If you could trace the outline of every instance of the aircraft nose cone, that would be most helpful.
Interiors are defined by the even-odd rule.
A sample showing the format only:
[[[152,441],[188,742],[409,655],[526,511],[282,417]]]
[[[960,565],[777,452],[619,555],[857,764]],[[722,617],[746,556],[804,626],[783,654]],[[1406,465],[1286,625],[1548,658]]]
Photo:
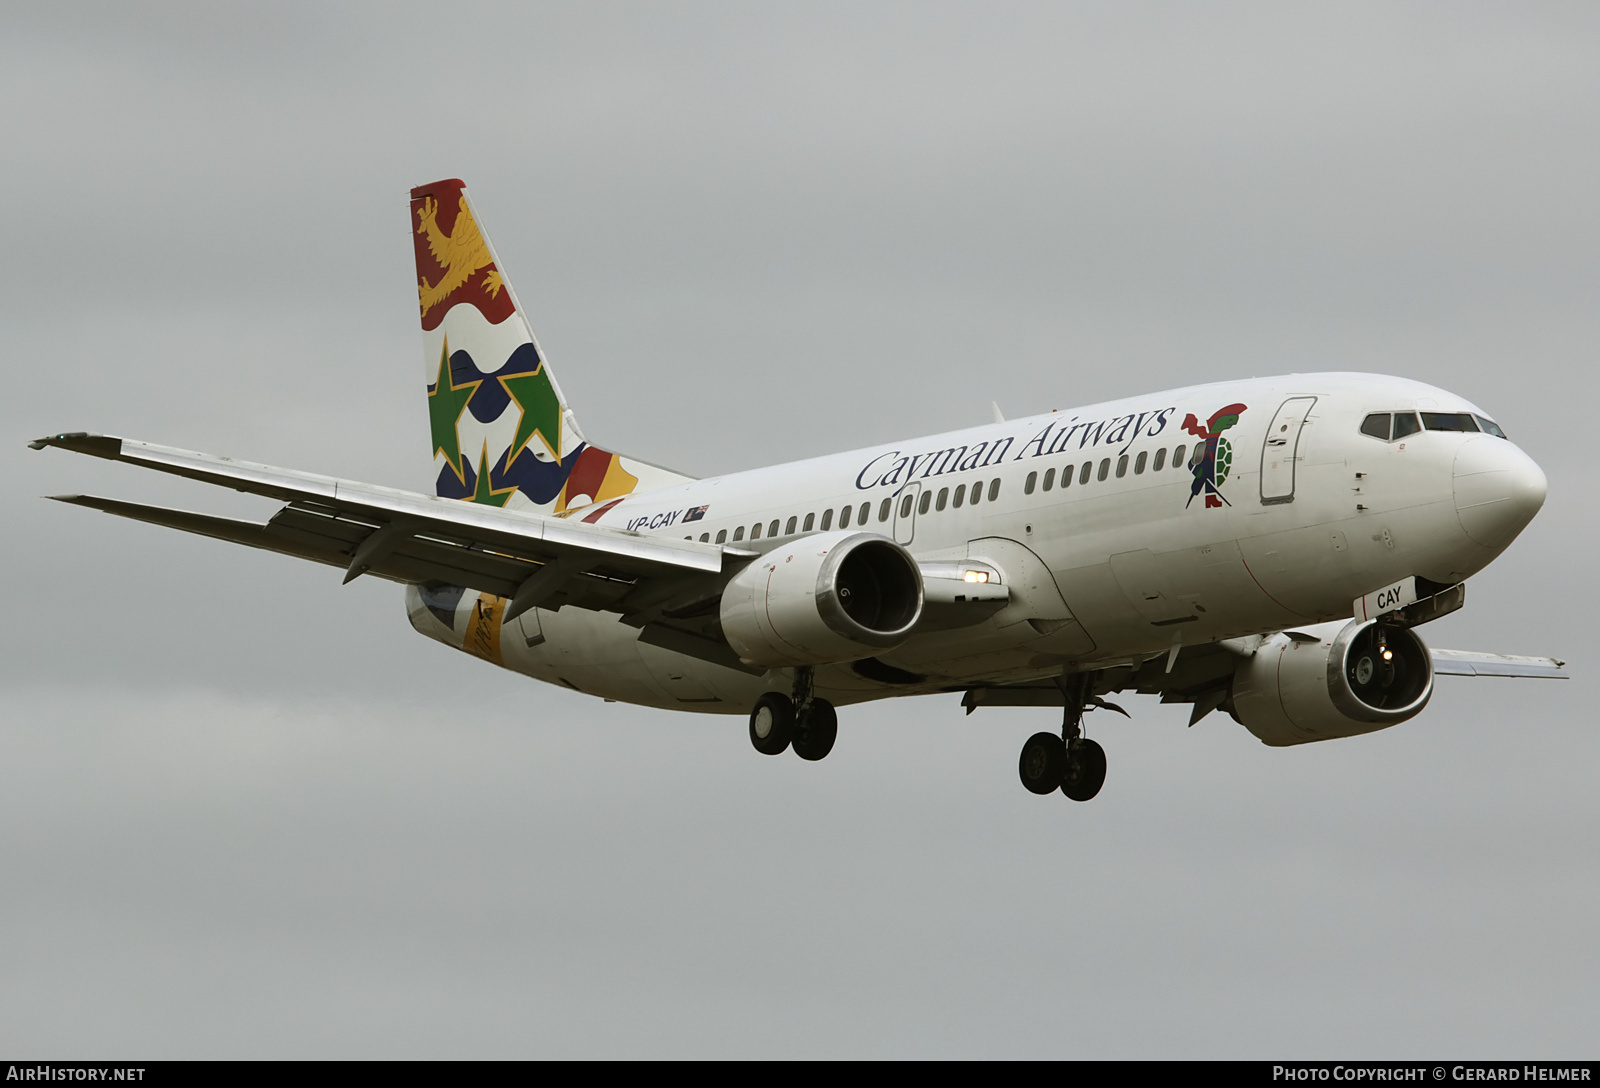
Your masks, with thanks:
[[[1547,493],[1547,479],[1537,464],[1510,441],[1482,434],[1466,441],[1458,452],[1454,465],[1454,496],[1460,523],[1470,539],[1484,546],[1499,549],[1509,544],[1541,509]]]

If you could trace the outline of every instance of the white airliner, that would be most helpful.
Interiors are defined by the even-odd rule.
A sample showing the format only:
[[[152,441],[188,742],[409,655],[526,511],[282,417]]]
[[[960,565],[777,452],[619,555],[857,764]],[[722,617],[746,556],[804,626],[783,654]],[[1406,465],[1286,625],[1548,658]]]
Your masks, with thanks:
[[[1455,394],[1413,381],[1360,373],[1306,374],[1204,385],[1004,421],[809,460],[697,481],[587,444],[458,179],[411,192],[436,496],[425,495],[106,436],[65,432],[35,441],[274,498],[286,504],[265,525],[78,494],[60,501],[304,558],[403,583],[411,622],[420,633],[505,668],[607,699],[693,712],[749,714],[749,738],[758,752],[823,759],[837,738],[836,706],[894,696],[961,692],[963,707],[1063,706],[1062,733],[1035,733],[1022,748],[1019,774],[1028,790],[1088,800],[1101,789],[1104,749],[1083,735],[1083,714],[1126,689],[1192,705],[1191,724],[1219,707],[1270,746],[1366,734],[1410,719],[1428,704],[1436,674],[1565,677],[1559,660],[1427,649],[1415,628],[1463,606],[1466,580],[1498,556],[1543,506],[1546,477],[1485,412]]]

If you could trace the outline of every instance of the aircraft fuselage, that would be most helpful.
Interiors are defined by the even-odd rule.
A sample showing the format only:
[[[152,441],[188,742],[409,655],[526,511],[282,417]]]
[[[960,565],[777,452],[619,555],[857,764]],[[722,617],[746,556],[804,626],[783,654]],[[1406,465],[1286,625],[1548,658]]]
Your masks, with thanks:
[[[1286,376],[1190,387],[669,486],[569,511],[570,518],[648,536],[700,540],[764,552],[810,533],[847,528],[892,537],[922,563],[974,562],[996,571],[1011,593],[1007,605],[977,624],[917,633],[867,668],[841,663],[816,669],[816,689],[835,704],[1033,678],[1351,616],[1352,600],[1410,575],[1443,586],[1461,582],[1496,558],[1538,510],[1546,493],[1543,473],[1512,441],[1487,431],[1490,417],[1458,396],[1418,382],[1374,375],[1336,373]],[[740,672],[639,641],[639,632],[608,612],[536,609],[502,624],[489,596],[467,592],[454,601],[424,600],[424,590],[407,588],[408,608],[417,630],[515,671],[610,699],[697,712],[745,713],[763,690],[788,690],[786,677]],[[1371,418],[1397,412],[1411,420],[1383,437]],[[460,623],[449,608],[476,614]]]

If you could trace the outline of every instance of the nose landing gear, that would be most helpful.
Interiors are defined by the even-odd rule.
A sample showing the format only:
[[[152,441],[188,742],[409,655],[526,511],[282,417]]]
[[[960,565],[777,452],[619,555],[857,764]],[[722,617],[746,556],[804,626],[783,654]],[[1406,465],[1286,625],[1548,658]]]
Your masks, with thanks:
[[[1073,801],[1087,801],[1096,796],[1104,783],[1107,765],[1103,747],[1082,736],[1082,717],[1086,705],[1103,705],[1090,695],[1090,677],[1085,676],[1060,679],[1065,705],[1061,738],[1043,731],[1035,734],[1024,744],[1019,762],[1019,776],[1025,788],[1036,794],[1045,795],[1059,790]]]
[[[811,667],[800,667],[795,670],[793,697],[777,692],[767,692],[758,699],[750,715],[749,733],[752,745],[762,754],[777,755],[792,747],[796,755],[808,761],[821,760],[831,752],[837,737],[837,714],[831,702],[813,696],[813,671]]]

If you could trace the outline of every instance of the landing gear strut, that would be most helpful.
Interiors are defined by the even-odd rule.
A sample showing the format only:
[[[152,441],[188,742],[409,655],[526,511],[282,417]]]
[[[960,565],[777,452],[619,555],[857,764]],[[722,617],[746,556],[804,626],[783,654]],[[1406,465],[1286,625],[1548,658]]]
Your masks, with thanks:
[[[752,744],[762,754],[777,755],[792,746],[795,754],[808,761],[820,760],[829,754],[837,738],[837,716],[832,703],[813,695],[813,668],[805,666],[796,668],[792,697],[776,692],[767,692],[758,699],[751,713],[749,731]]]
[[[1082,718],[1086,705],[1101,705],[1093,698],[1090,687],[1091,678],[1086,674],[1069,678],[1064,676],[1059,679],[1065,705],[1061,738],[1043,731],[1035,734],[1024,744],[1019,762],[1019,775],[1023,784],[1030,792],[1043,795],[1059,790],[1069,798],[1078,801],[1087,801],[1097,795],[1104,782],[1106,771],[1106,757],[1101,745],[1082,736]]]

